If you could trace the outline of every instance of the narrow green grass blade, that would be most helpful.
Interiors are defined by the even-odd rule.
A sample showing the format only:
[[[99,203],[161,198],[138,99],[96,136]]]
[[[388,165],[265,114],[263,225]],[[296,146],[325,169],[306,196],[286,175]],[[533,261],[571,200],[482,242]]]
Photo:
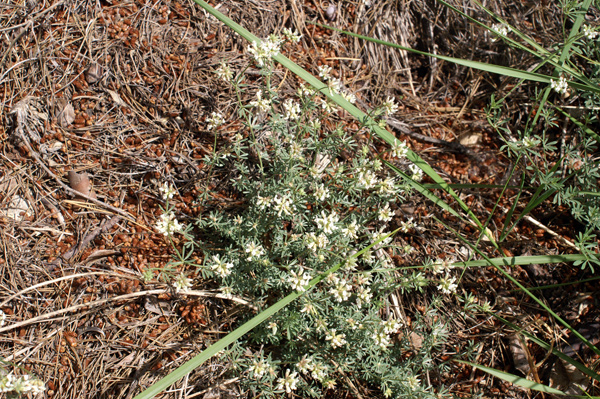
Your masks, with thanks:
[[[524,388],[557,395],[566,395],[565,393],[559,390],[550,387],[543,384],[537,383],[521,377],[484,366],[461,360],[454,360],[460,363],[466,364],[479,369],[505,381],[509,382],[513,384]]]
[[[450,231],[454,232],[455,236],[467,245],[480,256],[492,265],[509,280],[519,288],[539,305],[558,322],[566,328],[570,330],[573,334],[590,348],[595,354],[600,355],[600,350],[586,338],[582,336],[579,332],[575,330],[564,320],[531,292],[511,275],[498,265],[493,263],[489,257],[484,253],[465,239],[453,229],[438,219],[436,219],[441,224],[445,226]],[[504,266],[512,266],[514,263],[508,263]],[[574,255],[560,255],[568,257]],[[534,263],[543,263],[541,262],[531,262]],[[510,259],[517,259],[515,258],[507,258]]]
[[[466,262],[459,262],[453,263],[453,266],[458,267],[486,267],[491,265],[494,266],[509,266],[533,264],[571,263],[580,260],[586,260],[585,256],[581,254],[568,254],[564,255],[547,255],[525,256],[510,257],[490,258],[483,260],[473,260]]]
[[[384,45],[417,54],[435,58],[471,68],[515,78],[520,79],[539,82],[549,84],[553,77],[508,67],[475,61],[428,53],[381,40],[372,38],[335,28],[324,24],[314,23],[315,25],[354,37],[379,44]],[[590,91],[600,93],[600,87],[593,85],[587,85],[572,81],[568,81],[569,86],[579,90]]]
[[[500,234],[499,241],[501,242],[505,240],[508,235],[517,224],[513,224],[511,228],[508,227],[518,204],[521,196],[524,191],[525,176],[525,172],[522,172],[521,179],[521,185],[518,191],[518,193],[511,207],[505,216],[505,220]],[[518,163],[516,162],[512,172],[511,170],[511,177],[514,172]]]
[[[534,336],[523,330],[509,321],[494,313],[492,313],[492,317],[493,316],[505,324],[509,326],[525,336],[532,341],[544,349],[551,352],[558,357],[563,360],[571,364],[575,367],[580,371],[595,380],[600,382],[600,375],[587,367],[581,363],[566,355],[544,341]]]
[[[584,132],[588,135],[592,137],[598,142],[600,143],[600,136],[595,132],[591,129],[580,122],[577,118],[573,117],[570,113],[566,112],[561,108],[560,107],[556,107],[557,109],[573,123],[576,125]]]

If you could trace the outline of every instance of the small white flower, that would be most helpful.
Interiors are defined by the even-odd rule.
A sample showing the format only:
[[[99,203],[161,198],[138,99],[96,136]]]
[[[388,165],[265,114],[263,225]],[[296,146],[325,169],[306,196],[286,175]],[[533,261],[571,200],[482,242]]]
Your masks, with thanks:
[[[257,195],[257,201],[256,203],[260,210],[264,210],[267,206],[271,204],[272,199],[269,197],[263,197],[259,195]]]
[[[179,223],[175,216],[172,212],[168,212],[161,215],[159,220],[156,224],[156,229],[161,233],[166,236],[171,236],[175,234],[175,233],[179,233],[183,231],[183,225]]]
[[[283,31],[284,36],[289,40],[292,42],[299,42],[302,37],[302,34],[300,34],[296,31],[292,31],[292,30],[288,28],[284,28]]]
[[[322,184],[320,184],[316,186],[314,190],[314,194],[315,198],[319,201],[323,201],[328,198],[330,197],[329,190]]]
[[[173,198],[173,197],[176,192],[174,188],[166,182],[165,182],[159,189],[162,194],[163,199],[166,200]]]
[[[401,224],[400,228],[402,232],[406,233],[411,229],[416,227],[416,225],[413,221],[413,219],[411,216],[406,222],[404,221],[401,222]]]
[[[325,234],[330,234],[339,228],[336,225],[337,221],[338,223],[339,217],[334,210],[328,217],[325,212],[326,211],[321,211],[321,217],[316,218],[315,220],[319,228],[322,229]]]
[[[264,254],[264,250],[262,246],[260,244],[258,245],[252,241],[247,244],[245,252],[249,255],[247,259],[249,261],[251,261],[260,257]]]
[[[317,132],[319,131],[321,127],[321,123],[318,119],[314,119],[308,123],[308,126],[312,128],[313,130],[313,131]]]
[[[212,258],[214,263],[211,265],[211,269],[218,275],[223,278],[231,274],[231,270],[234,266],[233,263],[224,261],[219,258],[218,256],[214,255]]]
[[[419,386],[420,380],[415,376],[409,376],[406,381],[406,384],[413,390],[414,390]]]
[[[451,270],[453,266],[452,264],[452,260],[450,259],[436,259],[433,265],[432,266],[432,270],[435,274],[439,274],[445,271],[447,271]]]
[[[209,122],[207,128],[209,130],[211,130],[220,126],[225,123],[225,120],[222,114],[217,112],[212,112],[211,117],[207,118],[207,122]]]
[[[222,62],[219,67],[215,72],[218,78],[223,80],[227,82],[231,82],[233,78],[233,73],[229,66],[226,64]]]
[[[326,339],[327,341],[331,341],[331,344],[334,349],[342,346],[347,343],[345,339],[345,334],[336,334],[336,329],[332,329],[326,333]]]
[[[336,385],[336,381],[332,379],[329,379],[323,383],[324,387],[328,389],[334,389]]]
[[[394,212],[390,209],[389,204],[386,204],[384,207],[379,210],[378,214],[378,218],[380,221],[387,222],[391,221],[393,216],[394,216]]]
[[[454,282],[456,281],[456,277],[451,277],[447,274],[446,277],[440,280],[440,281],[437,287],[442,293],[446,294],[450,294],[456,292],[456,288],[459,286]]]
[[[303,83],[301,83],[298,89],[297,93],[300,98],[306,98],[307,100],[310,99],[316,95],[316,91],[311,87],[313,86],[307,86]]]
[[[568,87],[567,81],[565,77],[561,76],[558,81],[557,81],[553,79],[551,81],[551,88],[555,90],[558,93],[563,95],[567,93]]]
[[[307,355],[304,355],[302,359],[296,364],[296,369],[303,374],[305,374],[311,370],[312,370],[312,364],[313,360],[312,357],[307,357]]]
[[[252,100],[249,104],[253,107],[258,108],[259,112],[263,113],[268,111],[269,110],[271,105],[271,101],[265,98],[262,98],[262,90],[258,90],[256,94],[257,100],[253,101]]]
[[[356,221],[352,221],[349,225],[342,229],[341,231],[344,236],[349,239],[356,239],[358,236],[358,228],[357,223]]]
[[[386,321],[382,321],[381,324],[382,328],[383,326],[383,331],[387,334],[392,334],[397,333],[400,328],[403,325],[398,320],[394,319],[389,319]]]
[[[284,102],[283,106],[285,110],[284,120],[297,120],[300,118],[301,114],[301,109],[299,104],[295,103],[292,99],[289,99]]]
[[[298,383],[297,372],[290,373],[290,371],[288,368],[284,377],[280,377],[277,381],[278,385],[277,385],[276,389],[279,390],[285,389],[286,393],[290,393],[296,389],[296,384]]]
[[[183,292],[183,293],[188,292],[192,285],[192,280],[186,276],[182,273],[180,273],[177,277],[173,283],[176,293]]]
[[[370,288],[359,287],[358,289],[356,303],[359,309],[360,308],[362,307],[362,304],[366,304],[370,302],[372,298],[372,294],[370,290]]]
[[[522,140],[522,147],[525,148],[532,148],[536,146],[540,143],[540,140],[534,137],[535,138],[529,137],[524,137]]]
[[[511,30],[511,28],[506,25],[499,23],[494,23],[491,28],[494,33],[499,36],[503,36],[504,37],[508,35],[508,34]],[[494,37],[493,39],[492,37],[492,41],[496,41],[498,37]]]
[[[299,292],[303,292],[306,291],[306,287],[309,283],[312,277],[301,268],[299,268],[298,272],[290,271],[290,275],[287,281],[291,284],[292,288],[293,289]]]
[[[583,28],[583,33],[585,37],[589,40],[593,40],[594,39],[598,36],[598,32],[594,30],[593,29],[592,27],[588,25],[584,25]]]
[[[327,377],[327,371],[328,371],[326,366],[319,362],[315,362],[312,366],[311,376],[316,380],[321,382],[322,381]]]
[[[373,333],[371,337],[374,341],[376,345],[377,345],[382,349],[386,349],[390,343],[390,337],[382,330],[376,331],[378,332]]]
[[[410,172],[412,173],[411,178],[413,180],[417,182],[419,182],[422,180],[423,176],[423,172],[416,164],[412,164],[408,166]]]
[[[271,331],[272,335],[275,335],[277,333],[278,327],[276,323],[274,322],[272,322],[267,325],[267,327],[272,330]]]
[[[303,313],[312,314],[316,312],[316,310],[313,304],[309,302],[306,302],[300,312]]]
[[[342,84],[340,80],[332,77],[333,78],[328,79],[327,81],[327,85],[329,90],[332,95],[335,94],[339,94],[341,89]]]
[[[303,150],[302,146],[298,143],[293,141],[290,145],[289,150],[289,155],[291,159],[305,160],[302,154]]]
[[[277,215],[280,217],[282,213],[289,216],[293,213],[293,206],[291,198],[290,198],[286,196],[281,196],[277,195],[273,198],[274,208],[277,212]]]
[[[391,155],[397,158],[405,158],[408,153],[408,146],[405,141],[399,141],[396,138],[392,147]]]
[[[339,279],[339,281],[335,282],[333,287],[329,291],[334,297],[337,302],[341,302],[346,300],[350,297],[352,286],[344,279]]]
[[[332,69],[332,68],[326,65],[322,65],[317,67],[319,77],[323,78],[323,80],[326,80],[330,78],[331,77],[330,73]]]
[[[264,39],[259,45],[257,42],[253,42],[252,45],[248,46],[248,52],[252,55],[256,62],[259,67],[264,67],[269,61],[270,63],[271,58],[279,54],[280,41],[275,38],[268,37],[270,38]]]
[[[365,189],[369,189],[375,186],[378,182],[378,180],[374,173],[370,170],[362,170],[358,175],[358,183]]]
[[[393,97],[387,97],[387,98],[383,105],[382,106],[384,110],[386,116],[388,116],[394,114],[399,108],[397,104],[395,102]]]
[[[315,252],[319,249],[322,249],[326,247],[329,242],[328,238],[323,234],[316,236],[315,233],[309,233],[305,236],[304,240],[308,248],[314,252]]]
[[[228,299],[232,299],[233,297],[233,290],[231,287],[223,286],[225,287],[221,287],[221,291],[224,296]]]
[[[254,373],[253,374],[255,378],[260,378],[266,373],[269,368],[269,364],[261,359],[262,360],[258,361],[254,358],[253,363],[249,368],[248,371],[252,373]]]
[[[356,101],[356,96],[352,93],[348,91],[344,91],[340,93],[342,97],[348,101],[349,103],[354,104]]]

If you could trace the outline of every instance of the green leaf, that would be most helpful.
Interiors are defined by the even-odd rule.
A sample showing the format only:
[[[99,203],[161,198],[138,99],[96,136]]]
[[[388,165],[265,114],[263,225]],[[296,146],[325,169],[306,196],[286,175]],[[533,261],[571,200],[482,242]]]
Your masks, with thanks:
[[[550,387],[543,384],[539,383],[508,373],[484,366],[461,360],[454,360],[460,363],[466,364],[479,369],[505,381],[506,381],[524,388],[538,391],[548,393],[559,395],[566,395],[565,393],[559,390]]]

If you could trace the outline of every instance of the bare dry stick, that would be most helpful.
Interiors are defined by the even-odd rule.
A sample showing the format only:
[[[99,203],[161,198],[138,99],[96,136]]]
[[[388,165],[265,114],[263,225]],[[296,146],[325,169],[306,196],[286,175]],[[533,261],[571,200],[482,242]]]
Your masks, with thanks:
[[[107,303],[127,300],[143,296],[163,294],[167,291],[164,289],[156,289],[154,290],[142,291],[109,298],[102,299],[90,302],[72,306],[52,312],[47,313],[34,317],[30,319],[21,321],[5,327],[0,328],[0,333],[1,333],[32,324],[39,323],[63,314],[78,311],[84,308],[96,308]],[[184,295],[190,296],[209,297],[227,299],[255,309],[257,308],[247,300],[237,297],[206,291],[186,291]]]

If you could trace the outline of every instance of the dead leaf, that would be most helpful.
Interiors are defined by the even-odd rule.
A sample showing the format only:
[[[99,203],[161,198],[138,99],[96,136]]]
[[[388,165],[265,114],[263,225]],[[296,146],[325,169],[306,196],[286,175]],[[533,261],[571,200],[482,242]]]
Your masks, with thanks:
[[[89,84],[93,84],[99,81],[102,77],[103,71],[102,67],[98,64],[97,63],[93,63],[87,70],[85,75],[86,79],[86,80]]]
[[[74,108],[71,103],[63,99],[63,101],[59,101],[58,106],[59,104],[59,112],[57,116],[57,119],[60,126],[65,127],[71,124],[75,119],[75,113]]]
[[[91,186],[90,181],[88,176],[86,172],[78,174],[74,171],[69,171],[68,174],[69,183],[72,189],[84,195],[95,199],[96,197],[95,193],[91,190]]]
[[[518,334],[514,334],[509,337],[509,349],[511,353],[513,359],[514,367],[518,370],[524,375],[526,376],[530,373],[530,368],[526,348],[519,338]]]
[[[111,97],[114,102],[119,106],[125,106],[126,104],[121,98],[119,94],[117,92],[107,89],[107,91]]]
[[[589,378],[574,366],[568,362],[561,359],[557,359],[550,373],[550,386],[560,390],[569,395],[582,395],[582,393],[586,391],[589,386]]]

